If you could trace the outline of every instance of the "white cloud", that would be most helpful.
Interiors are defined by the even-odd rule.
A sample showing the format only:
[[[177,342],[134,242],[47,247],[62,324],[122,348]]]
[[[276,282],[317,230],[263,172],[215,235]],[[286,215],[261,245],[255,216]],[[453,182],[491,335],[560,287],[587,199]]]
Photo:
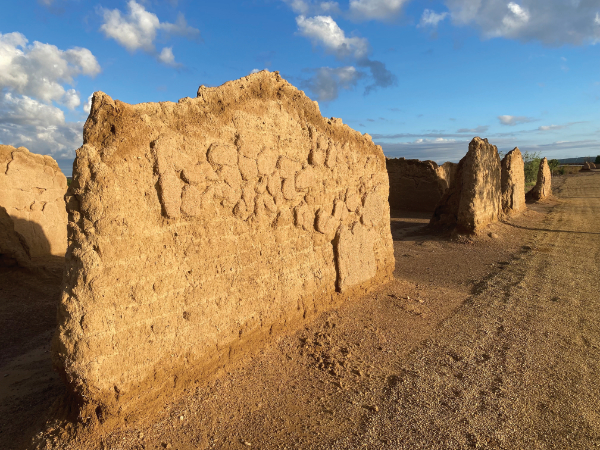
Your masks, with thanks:
[[[520,124],[531,122],[535,121],[535,119],[529,117],[523,116],[502,115],[497,117],[502,125],[513,126]]]
[[[573,0],[569,1],[561,0],[520,0],[519,2],[502,0],[445,0],[453,21],[456,25],[475,25],[485,38],[500,37],[520,40],[525,42],[537,40],[547,45],[556,46],[567,44],[578,45],[600,41],[600,18],[598,10],[600,6],[599,0],[585,1]]]
[[[338,97],[340,89],[350,90],[357,85],[358,80],[365,75],[352,66],[347,66],[338,68],[322,67],[314,70],[315,75],[308,80],[303,81],[302,87],[309,90],[313,93],[316,100],[321,101],[331,101]]]
[[[199,30],[189,26],[181,13],[176,23],[161,22],[155,14],[148,11],[143,6],[134,0],[129,0],[128,5],[128,13],[124,14],[118,9],[110,10],[102,8],[104,22],[100,29],[106,37],[111,38],[131,52],[141,50],[157,56],[158,60],[168,65],[176,66],[171,47],[165,47],[160,54],[156,54],[154,42],[160,30],[168,34],[176,34],[191,38],[200,36]]]
[[[349,8],[351,17],[352,17],[356,20],[378,20],[387,21],[393,19],[400,11],[403,5],[411,0],[350,0]]]
[[[310,0],[283,0],[295,13],[300,15],[327,14],[337,14],[342,13],[338,3],[334,1],[317,2]]]
[[[22,33],[15,32],[7,34],[0,34],[0,89],[5,89],[49,103],[55,101],[72,109],[80,104],[79,95],[74,89],[65,90],[63,84],[73,84],[74,78],[80,75],[96,76],[100,71],[100,66],[94,56],[88,49],[76,47],[68,50],[60,50],[56,46],[35,41],[32,45],[28,45],[28,41]]]
[[[158,56],[158,60],[164,64],[167,65],[174,67],[178,67],[181,65],[175,61],[175,59],[174,55],[172,51],[172,47],[164,47],[161,52]]]
[[[425,9],[422,15],[420,22],[418,26],[421,27],[437,27],[439,23],[445,19],[448,15],[450,14],[446,12],[442,13],[437,13],[429,9]]]
[[[83,108],[84,111],[89,114],[91,110],[93,94],[92,92],[88,98]]]
[[[346,37],[344,32],[330,16],[317,16],[310,18],[303,16],[298,16],[296,20],[300,34],[310,39],[314,45],[321,44],[330,53],[334,54],[339,60],[347,57],[362,58],[366,57],[369,51],[368,41],[364,38],[356,37]]]
[[[56,157],[73,157],[75,151],[82,143],[83,122],[65,122],[65,117],[63,111],[56,107],[36,100],[26,96],[14,95],[9,92],[0,92],[0,143],[15,146],[25,146],[34,153],[50,154]]]

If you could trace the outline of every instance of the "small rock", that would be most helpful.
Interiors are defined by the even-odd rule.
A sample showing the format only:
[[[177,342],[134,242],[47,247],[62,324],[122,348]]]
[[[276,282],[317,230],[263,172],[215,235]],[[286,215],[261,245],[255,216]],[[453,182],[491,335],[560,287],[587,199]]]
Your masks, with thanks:
[[[491,232],[487,235],[490,235],[488,236],[494,239],[498,239],[499,236],[495,233]]]
[[[252,445],[251,443],[242,439],[240,440],[243,445],[249,447],[253,446]]]
[[[184,416],[182,414],[180,417],[179,415],[179,420],[182,421],[184,420]]]

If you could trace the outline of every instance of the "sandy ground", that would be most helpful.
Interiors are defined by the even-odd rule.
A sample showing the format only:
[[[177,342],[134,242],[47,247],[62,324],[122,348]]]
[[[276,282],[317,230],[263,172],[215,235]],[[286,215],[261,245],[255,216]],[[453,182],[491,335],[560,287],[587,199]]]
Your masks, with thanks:
[[[284,449],[424,448],[587,449],[600,447],[600,174],[589,173],[557,178],[555,199],[530,206],[528,211],[504,223],[493,224],[481,237],[456,240],[426,233],[427,215],[394,213],[392,223],[396,260],[396,280],[367,296],[330,311],[279,342],[208,380],[198,380],[197,386],[156,411],[140,411],[138,418],[128,417],[116,427],[81,427],[56,418],[62,386],[50,369],[47,341],[52,329],[60,282],[48,274],[45,278],[6,270],[0,273],[0,311],[3,328],[0,339],[0,448],[107,449],[176,449],[235,448]]]

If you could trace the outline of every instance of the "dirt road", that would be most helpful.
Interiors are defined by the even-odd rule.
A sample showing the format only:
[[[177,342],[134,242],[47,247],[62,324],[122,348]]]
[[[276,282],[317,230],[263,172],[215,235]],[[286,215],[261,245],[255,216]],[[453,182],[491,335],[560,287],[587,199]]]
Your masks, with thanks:
[[[426,233],[427,215],[398,214],[391,220],[397,265],[396,281],[365,297],[324,314],[295,334],[205,381],[159,410],[140,411],[109,427],[80,428],[50,418],[43,433],[37,428],[24,437],[26,447],[73,449],[151,449],[260,448],[342,449],[365,448],[398,449],[476,448],[589,449],[600,445],[600,173],[565,177],[557,200],[530,206],[526,213],[490,228],[489,235],[455,241]],[[30,397],[5,396],[3,423],[11,422],[10,433],[0,432],[1,448],[17,447],[15,420],[29,417],[25,401],[32,402]],[[55,382],[36,394],[38,404],[48,404],[61,390]]]

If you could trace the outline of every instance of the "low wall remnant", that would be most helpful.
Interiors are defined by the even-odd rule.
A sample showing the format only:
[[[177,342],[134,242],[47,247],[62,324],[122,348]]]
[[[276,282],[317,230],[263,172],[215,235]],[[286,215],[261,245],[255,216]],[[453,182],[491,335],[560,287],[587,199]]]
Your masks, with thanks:
[[[414,211],[433,211],[440,200],[449,187],[456,171],[457,164],[448,162],[439,167],[434,161],[420,161],[415,159],[395,158],[387,158],[386,163],[390,186],[389,204],[392,209]]]

